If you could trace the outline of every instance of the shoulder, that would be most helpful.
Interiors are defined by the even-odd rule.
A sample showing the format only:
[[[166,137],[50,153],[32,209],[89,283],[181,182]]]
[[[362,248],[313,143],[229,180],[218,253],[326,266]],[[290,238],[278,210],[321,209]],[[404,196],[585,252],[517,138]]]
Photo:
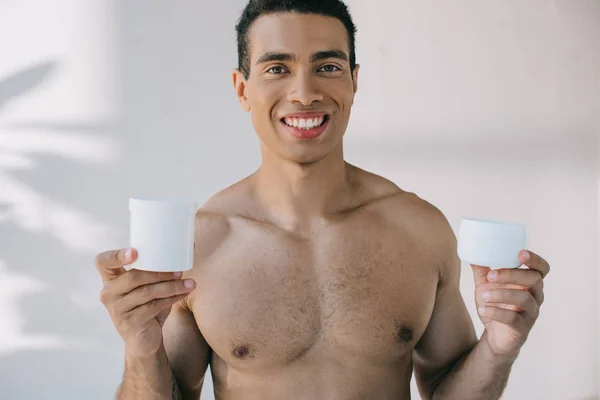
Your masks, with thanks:
[[[458,282],[458,277],[460,274],[460,261],[457,254],[457,241],[456,236],[446,216],[439,208],[428,201],[423,199],[414,193],[410,193],[406,198],[410,204],[410,208],[414,217],[414,228],[427,245],[431,255],[436,261],[439,271],[440,283],[451,282]]]
[[[438,232],[442,234],[448,234],[447,230],[450,226],[443,212],[437,207],[415,193],[403,189],[393,182],[381,176],[366,171],[360,170],[361,180],[361,184],[364,188],[365,205],[373,208],[384,215],[388,219],[401,223],[410,225],[415,229],[427,231],[428,234]]]
[[[381,220],[385,220],[387,225],[391,224],[400,237],[409,238],[431,257],[437,260],[435,264],[440,267],[440,277],[448,274],[447,268],[456,269],[460,262],[457,263],[456,249],[457,243],[456,237],[447,217],[439,207],[415,193],[402,189],[391,181],[371,173],[369,179],[371,183],[369,191],[374,200],[366,204]]]
[[[229,237],[235,224],[235,220],[244,214],[244,210],[248,205],[246,201],[247,197],[244,192],[246,185],[241,181],[212,195],[199,209],[196,214],[195,223],[196,255],[204,259],[208,256]]]
[[[404,232],[409,232],[422,249],[427,252],[427,257],[436,267],[440,285],[446,282],[458,282],[457,278],[460,273],[460,261],[457,255],[457,241],[453,230],[445,214],[436,206],[414,193],[408,192],[397,198],[396,208],[403,210],[403,221],[398,221]]]
[[[435,239],[451,240],[454,235],[451,227],[447,218],[440,208],[416,194],[411,192],[406,192],[402,200],[406,203],[405,207],[412,213],[414,219],[419,222],[419,226]]]

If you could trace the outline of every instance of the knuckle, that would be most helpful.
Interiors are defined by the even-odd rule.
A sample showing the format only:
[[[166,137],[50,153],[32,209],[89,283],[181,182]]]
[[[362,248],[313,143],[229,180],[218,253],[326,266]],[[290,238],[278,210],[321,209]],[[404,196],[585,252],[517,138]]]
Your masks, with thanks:
[[[123,264],[122,259],[123,261],[123,251],[121,250],[114,250],[110,252],[110,257],[111,263],[115,265],[122,266]]]
[[[519,319],[519,314],[516,312],[511,312],[509,319],[511,324],[515,324],[518,323]]]
[[[113,253],[114,260],[119,263],[121,263],[124,261],[125,257],[125,250],[123,249],[118,249],[120,250],[115,250]]]
[[[107,305],[108,301],[108,292],[106,287],[103,287],[99,294],[99,297],[102,304]]]
[[[125,284],[128,288],[132,289],[138,286],[139,278],[136,270],[132,270],[127,272],[123,275],[124,282],[125,280]]]
[[[111,305],[107,305],[106,307],[108,311],[111,316],[119,318],[119,310],[116,304],[109,304]]]

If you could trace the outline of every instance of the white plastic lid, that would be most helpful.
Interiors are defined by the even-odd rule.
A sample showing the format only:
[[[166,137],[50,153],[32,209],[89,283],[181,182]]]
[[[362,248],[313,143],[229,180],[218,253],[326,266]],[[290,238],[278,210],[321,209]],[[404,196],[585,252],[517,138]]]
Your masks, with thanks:
[[[129,210],[132,212],[167,212],[172,213],[195,214],[198,210],[199,206],[198,201],[179,199],[169,199],[147,198],[129,198]]]
[[[476,236],[508,239],[512,239],[520,241],[526,239],[526,225],[520,224],[503,222],[499,221],[484,220],[472,218],[463,218],[461,222],[459,236],[464,237]]]

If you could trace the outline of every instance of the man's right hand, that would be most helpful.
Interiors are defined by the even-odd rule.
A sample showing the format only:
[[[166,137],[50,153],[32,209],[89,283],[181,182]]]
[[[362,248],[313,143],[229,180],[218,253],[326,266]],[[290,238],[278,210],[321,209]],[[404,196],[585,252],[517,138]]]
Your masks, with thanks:
[[[101,301],[108,311],[115,326],[126,345],[127,352],[139,356],[150,356],[156,353],[162,346],[162,327],[171,310],[171,306],[188,295],[195,288],[195,282],[191,280],[181,281],[182,272],[152,272],[133,269],[127,272],[123,267],[134,262],[137,257],[137,252],[133,249],[123,249],[104,252],[96,256],[96,265],[104,283],[104,287],[100,294]]]

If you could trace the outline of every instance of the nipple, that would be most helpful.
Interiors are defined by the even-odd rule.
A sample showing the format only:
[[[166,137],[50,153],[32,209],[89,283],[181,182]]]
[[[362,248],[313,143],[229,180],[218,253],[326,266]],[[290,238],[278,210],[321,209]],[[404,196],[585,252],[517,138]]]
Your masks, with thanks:
[[[246,345],[239,345],[241,346],[236,346],[232,351],[232,355],[235,357],[239,359],[244,359],[249,358],[250,354],[250,350],[248,346]]]
[[[401,325],[398,330],[397,335],[401,342],[408,342],[412,339],[413,333],[413,329],[405,325]]]

